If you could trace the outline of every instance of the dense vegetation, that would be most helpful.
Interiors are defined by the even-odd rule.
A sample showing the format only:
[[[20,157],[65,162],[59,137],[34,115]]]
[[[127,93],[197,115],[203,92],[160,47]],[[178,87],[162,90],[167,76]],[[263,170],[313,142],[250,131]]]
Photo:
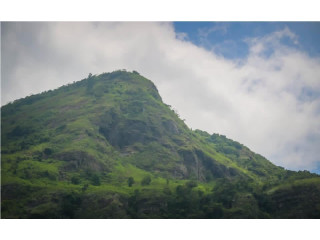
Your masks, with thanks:
[[[117,71],[94,76],[90,74],[88,78],[60,88],[18,100],[2,107],[1,152],[2,161],[1,180],[1,212],[3,218],[320,218],[320,177],[307,171],[299,172],[289,171],[274,165],[263,157],[252,152],[246,147],[219,134],[212,135],[199,130],[191,131],[170,107],[164,104],[154,84],[136,72]]]

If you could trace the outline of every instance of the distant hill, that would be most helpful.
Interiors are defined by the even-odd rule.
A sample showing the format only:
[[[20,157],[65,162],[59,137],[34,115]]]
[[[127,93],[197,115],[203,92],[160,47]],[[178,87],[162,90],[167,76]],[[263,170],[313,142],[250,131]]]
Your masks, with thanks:
[[[306,171],[300,172],[289,171],[275,165],[260,155],[252,152],[245,146],[218,134],[211,135],[201,130],[192,131],[179,117],[169,105],[164,104],[154,84],[136,72],[116,71],[99,75],[91,75],[87,78],[69,85],[18,100],[1,107],[1,155],[2,159],[1,182],[1,210],[2,218],[320,218],[320,176]]]

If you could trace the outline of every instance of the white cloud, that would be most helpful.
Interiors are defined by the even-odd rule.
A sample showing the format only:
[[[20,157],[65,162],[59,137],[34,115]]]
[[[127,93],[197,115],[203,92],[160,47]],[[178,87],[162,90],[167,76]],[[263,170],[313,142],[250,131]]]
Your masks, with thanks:
[[[254,151],[267,157],[276,164],[292,169],[314,169],[319,162],[320,122],[320,60],[309,56],[302,52],[283,44],[282,39],[286,38],[298,45],[298,37],[287,28],[260,38],[246,40],[249,45],[249,56],[240,63],[226,59],[186,41],[186,35],[177,36],[172,25],[168,23],[107,23],[2,23],[2,98],[4,103],[26,95],[54,88],[86,77],[89,72],[96,73],[108,72],[118,69],[136,70],[155,82],[164,101],[175,108],[190,127],[223,134],[248,146]]]
[[[203,47],[211,50],[212,51],[216,50],[216,48],[218,44],[214,45],[212,43],[208,38],[212,33],[216,33],[221,35],[225,35],[228,31],[228,24],[226,23],[213,23],[211,27],[205,27],[198,29],[198,34],[199,40],[201,47]],[[228,43],[231,43],[227,41],[225,41]],[[222,46],[222,44],[219,45]],[[223,50],[226,51],[226,49]]]
[[[293,44],[297,45],[299,44],[298,37],[297,35],[290,31],[288,27],[285,27],[283,30],[277,31],[263,37],[249,38],[245,39],[245,41],[249,44],[250,48],[250,53],[254,55],[262,55],[268,51],[276,49],[278,50],[276,51],[289,52],[293,50],[285,46],[287,45],[282,44],[281,41],[282,40],[286,38],[290,40]]]
[[[189,38],[187,33],[183,32],[179,32],[177,33],[176,34],[176,38],[183,41],[184,40],[188,40]]]
[[[227,24],[223,23],[215,23],[210,27],[200,28],[198,31],[199,36],[205,38],[209,35],[214,32],[219,32],[223,35],[227,33],[228,29],[228,28]]]

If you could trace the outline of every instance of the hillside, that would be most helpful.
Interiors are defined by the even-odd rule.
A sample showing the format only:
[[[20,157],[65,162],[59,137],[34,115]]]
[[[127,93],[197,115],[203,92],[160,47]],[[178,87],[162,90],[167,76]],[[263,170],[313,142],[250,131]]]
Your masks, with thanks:
[[[254,153],[241,144],[218,134],[211,135],[201,130],[192,131],[168,105],[164,104],[154,84],[136,72],[117,71],[87,78],[69,85],[25,98],[6,105],[1,108],[1,155],[2,159],[1,182],[1,208],[2,218],[320,218],[320,176],[306,171],[302,172],[289,171],[275,165],[263,157]]]

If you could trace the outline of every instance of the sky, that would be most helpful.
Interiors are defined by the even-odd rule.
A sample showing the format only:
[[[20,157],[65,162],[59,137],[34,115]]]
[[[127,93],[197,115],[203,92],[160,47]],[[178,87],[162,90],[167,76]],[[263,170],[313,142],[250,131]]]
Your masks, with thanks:
[[[98,74],[119,69],[135,70],[155,83],[164,102],[172,106],[191,129],[201,129],[211,133],[220,133],[247,146],[253,151],[264,156],[277,165],[293,170],[308,170],[320,174],[320,22],[75,22],[6,22],[1,24],[1,101],[3,105],[11,101],[80,80],[88,76],[88,73]]]

